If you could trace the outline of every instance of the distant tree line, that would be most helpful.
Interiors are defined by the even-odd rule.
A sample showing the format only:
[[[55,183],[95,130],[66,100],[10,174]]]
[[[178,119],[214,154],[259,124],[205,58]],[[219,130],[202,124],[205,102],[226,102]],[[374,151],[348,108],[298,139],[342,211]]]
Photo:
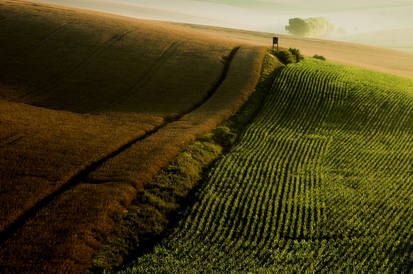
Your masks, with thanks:
[[[297,18],[293,18],[289,19],[289,24],[284,28],[290,33],[296,35],[303,36],[320,37],[324,37],[328,35],[333,32],[335,28],[333,24],[327,19],[322,17],[312,17],[307,19]]]

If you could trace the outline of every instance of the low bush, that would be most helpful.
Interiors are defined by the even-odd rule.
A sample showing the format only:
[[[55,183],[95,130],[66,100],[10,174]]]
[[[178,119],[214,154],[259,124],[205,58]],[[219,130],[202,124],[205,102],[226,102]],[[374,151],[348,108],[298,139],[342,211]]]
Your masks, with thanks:
[[[278,52],[273,52],[273,53],[281,62],[287,65],[288,64],[297,62],[295,57],[290,51],[286,50],[282,50]]]
[[[318,59],[321,60],[326,61],[326,58],[323,56],[315,54],[313,57],[314,59]]]
[[[300,62],[300,61],[304,60],[304,56],[301,54],[299,49],[293,48],[289,48],[289,50],[294,57],[295,55],[296,62]]]
[[[232,146],[235,141],[237,136],[235,133],[231,132],[230,128],[229,128],[225,126],[219,126],[213,130],[214,141],[220,145],[225,148]]]
[[[282,50],[278,52],[277,51],[273,51],[272,54],[277,57],[278,57],[279,60],[286,65],[292,63],[296,63],[301,61],[304,60],[304,56],[302,55],[298,49],[292,48],[287,49],[289,50]]]

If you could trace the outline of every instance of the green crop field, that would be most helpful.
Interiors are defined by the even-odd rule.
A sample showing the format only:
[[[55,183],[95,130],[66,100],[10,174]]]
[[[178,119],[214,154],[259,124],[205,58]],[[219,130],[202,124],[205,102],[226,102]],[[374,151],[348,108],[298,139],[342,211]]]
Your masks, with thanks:
[[[244,131],[231,151],[217,162],[195,195],[195,203],[186,210],[165,238],[154,247],[152,251],[137,258],[125,271],[130,272],[207,272],[250,271],[291,272],[295,271],[358,272],[411,272],[413,260],[413,80],[310,59],[280,69],[259,113]]]

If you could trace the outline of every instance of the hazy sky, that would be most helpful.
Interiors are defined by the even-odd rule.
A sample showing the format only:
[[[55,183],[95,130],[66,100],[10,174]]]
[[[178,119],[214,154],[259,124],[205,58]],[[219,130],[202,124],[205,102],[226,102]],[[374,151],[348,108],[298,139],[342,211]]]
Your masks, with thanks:
[[[292,0],[38,0],[41,1],[73,6],[92,8],[97,10],[110,11],[131,16],[165,20],[180,21],[234,27],[273,32],[285,32],[284,27],[287,23],[289,18],[296,17],[324,16],[332,21],[335,25],[340,26],[350,32],[362,32],[387,29],[413,28],[413,0]]]

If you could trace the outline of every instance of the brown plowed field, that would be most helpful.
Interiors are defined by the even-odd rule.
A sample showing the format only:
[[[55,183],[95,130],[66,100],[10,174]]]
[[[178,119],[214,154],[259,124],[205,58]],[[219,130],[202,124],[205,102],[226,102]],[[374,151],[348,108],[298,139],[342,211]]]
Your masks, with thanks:
[[[0,197],[0,270],[16,272],[81,272],[89,265],[91,256],[111,229],[113,216],[123,212],[137,191],[173,159],[176,154],[197,137],[211,130],[215,125],[233,114],[252,92],[258,79],[264,52],[264,48],[215,37],[169,24],[138,20],[24,1],[5,1],[0,4],[0,54],[0,179],[1,186]]]

